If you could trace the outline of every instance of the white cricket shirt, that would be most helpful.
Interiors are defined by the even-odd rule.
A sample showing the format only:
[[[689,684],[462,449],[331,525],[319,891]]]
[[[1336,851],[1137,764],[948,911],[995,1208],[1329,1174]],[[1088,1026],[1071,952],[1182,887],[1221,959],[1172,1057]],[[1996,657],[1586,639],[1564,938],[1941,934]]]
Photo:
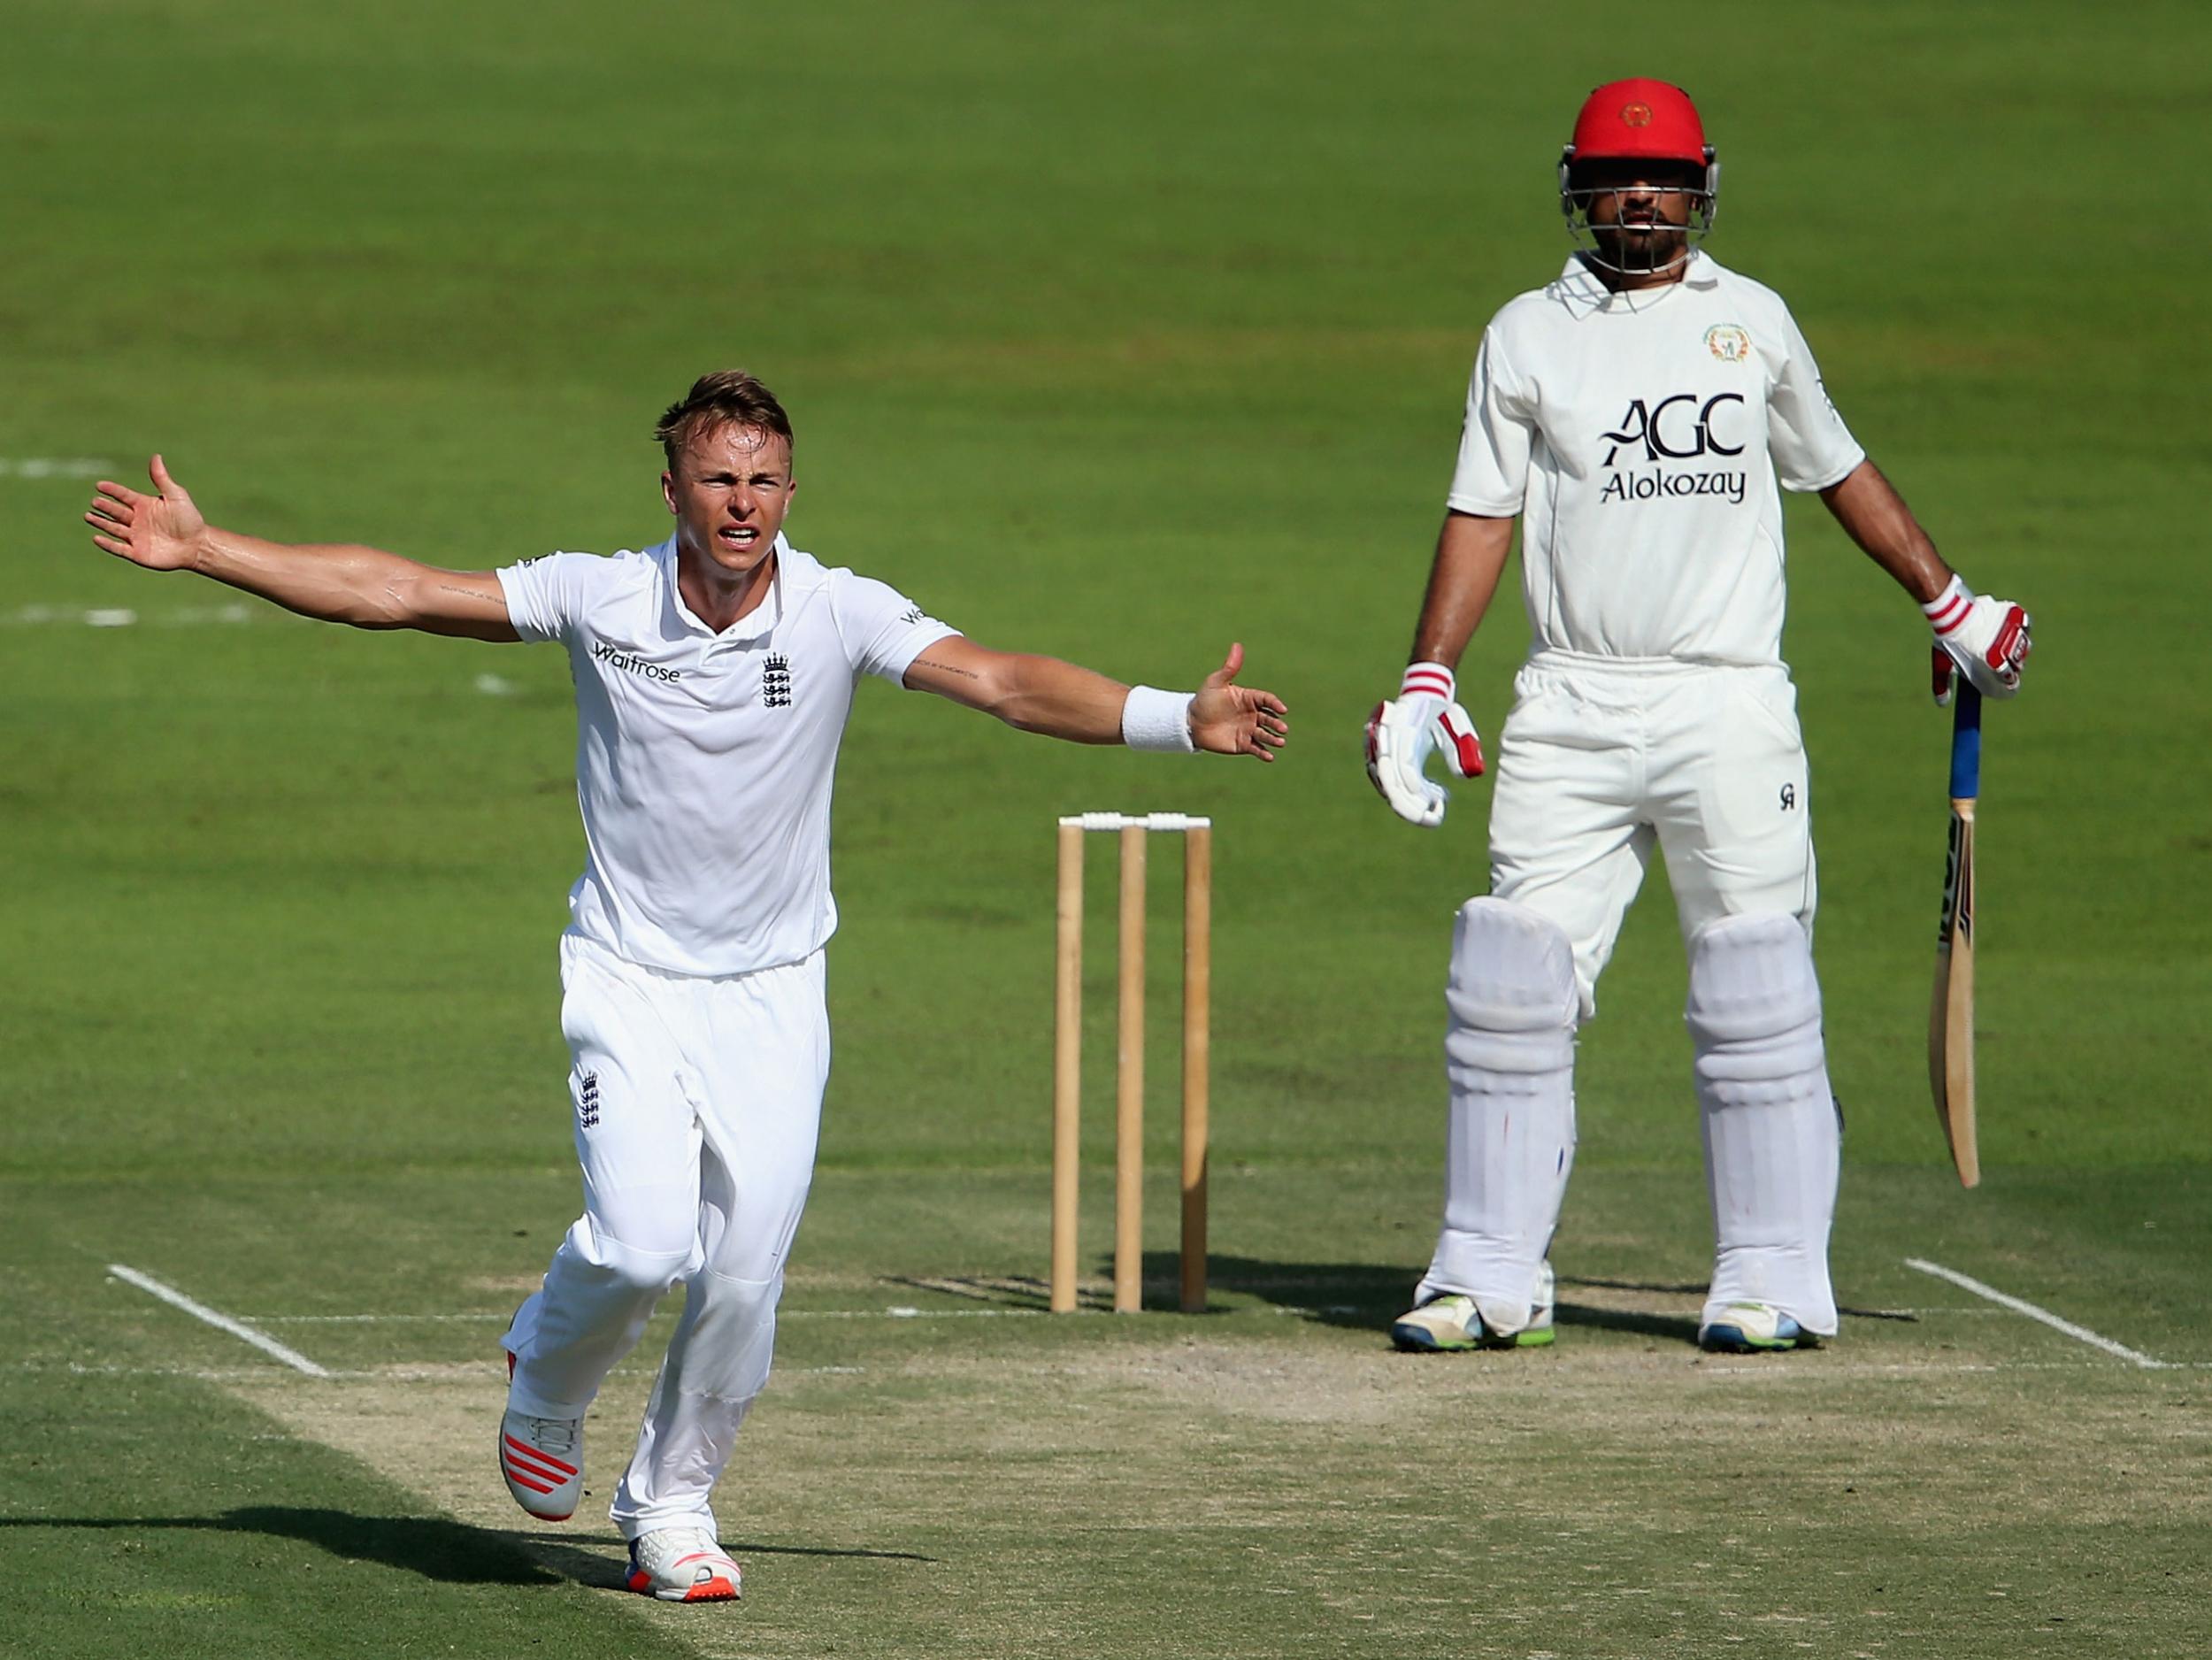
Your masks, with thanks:
[[[1785,597],[1781,487],[1808,492],[1839,483],[1865,458],[1826,395],[1811,352],[1779,296],[1698,253],[1679,283],[1616,296],[1577,259],[1553,283],[1509,301],[1487,326],[1473,369],[1450,507],[1491,518],[1522,515],[1523,592],[1535,651],[1561,650],[1599,657],[1750,665],[1778,664]]]
[[[497,571],[512,624],[525,641],[562,641],[569,651],[578,708],[577,791],[587,842],[587,865],[570,894],[571,930],[642,966],[690,976],[724,976],[802,961],[830,938],[838,919],[829,884],[830,809],[836,752],[861,674],[897,681],[926,646],[955,632],[884,583],[820,564],[779,536],[772,590],[754,611],[718,634],[693,615],[678,593],[675,542],[608,557],[559,551]]]

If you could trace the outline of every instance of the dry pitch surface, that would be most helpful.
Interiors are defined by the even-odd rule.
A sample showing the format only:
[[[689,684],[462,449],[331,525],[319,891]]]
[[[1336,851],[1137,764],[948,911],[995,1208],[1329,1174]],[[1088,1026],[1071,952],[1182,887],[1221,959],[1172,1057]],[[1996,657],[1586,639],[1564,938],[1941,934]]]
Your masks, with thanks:
[[[1699,1356],[1682,1341],[1695,1303],[1679,1289],[1563,1282],[1562,1341],[1548,1353],[1397,1356],[1374,1333],[1258,1309],[1205,1319],[1036,1317],[1018,1287],[902,1286],[820,1277],[795,1280],[778,1371],[725,1485],[722,1527],[749,1575],[741,1609],[666,1609],[618,1592],[621,1548],[603,1511],[650,1376],[634,1363],[612,1380],[588,1428],[590,1494],[574,1523],[534,1525],[508,1503],[489,1456],[501,1398],[495,1318],[265,1324],[323,1355],[416,1347],[409,1329],[480,1333],[482,1359],[371,1363],[323,1381],[273,1368],[230,1374],[226,1386],[293,1433],[345,1451],[468,1526],[504,1534],[548,1572],[550,1594],[607,1597],[702,1655],[1067,1654],[1092,1646],[1179,1655],[1383,1654],[1425,1647],[1480,1656],[1730,1654],[1751,1647],[1832,1656],[2077,1652],[2186,1653],[2212,1501],[2200,1472],[2212,1449],[2201,1367],[2137,1365],[1929,1279],[1920,1305],[1847,1318],[1843,1340],[1822,1352],[1739,1360]],[[888,1292],[910,1314],[858,1306]]]

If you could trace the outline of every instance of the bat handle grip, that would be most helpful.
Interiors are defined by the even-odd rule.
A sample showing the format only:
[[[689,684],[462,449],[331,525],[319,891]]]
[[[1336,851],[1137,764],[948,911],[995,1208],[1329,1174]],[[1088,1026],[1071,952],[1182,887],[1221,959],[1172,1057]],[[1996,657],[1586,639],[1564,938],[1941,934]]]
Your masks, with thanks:
[[[1978,796],[1981,748],[1982,696],[1961,675],[1956,686],[1950,764],[1950,797],[1955,801],[1971,801]]]

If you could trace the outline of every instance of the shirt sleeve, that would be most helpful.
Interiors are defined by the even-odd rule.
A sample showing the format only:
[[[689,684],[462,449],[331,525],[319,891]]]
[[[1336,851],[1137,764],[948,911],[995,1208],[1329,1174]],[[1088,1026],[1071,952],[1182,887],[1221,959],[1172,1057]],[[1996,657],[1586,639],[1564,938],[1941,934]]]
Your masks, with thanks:
[[[1793,491],[1817,491],[1841,481],[1866,458],[1864,450],[1856,442],[1828,396],[1810,348],[1786,309],[1782,311],[1782,357],[1770,392],[1769,447],[1781,483]]]
[[[1533,408],[1523,394],[1500,345],[1494,323],[1485,334],[1476,358],[1470,382],[1462,439],[1448,503],[1454,511],[1488,517],[1512,517],[1523,511],[1534,428]]]
[[[583,613],[587,580],[592,573],[603,570],[609,562],[596,555],[563,552],[526,559],[495,571],[512,624],[520,638],[528,642],[566,639]]]
[[[928,646],[959,631],[929,615],[924,608],[886,583],[842,571],[833,586],[833,603],[838,631],[856,672],[872,674],[897,684],[911,664]]]

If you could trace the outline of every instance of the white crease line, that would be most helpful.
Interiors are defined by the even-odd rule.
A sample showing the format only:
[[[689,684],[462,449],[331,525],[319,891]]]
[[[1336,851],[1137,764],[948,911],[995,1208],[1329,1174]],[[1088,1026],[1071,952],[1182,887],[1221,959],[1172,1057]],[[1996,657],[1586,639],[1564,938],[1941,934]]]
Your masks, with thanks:
[[[442,1364],[417,1366],[403,1365],[363,1369],[337,1369],[320,1373],[322,1377],[334,1381],[471,1382],[477,1372],[488,1379],[497,1372],[496,1383],[503,1390],[505,1385],[503,1368],[486,1366]],[[776,1376],[861,1375],[864,1368],[845,1365],[793,1367],[779,1365],[774,1368]],[[657,1375],[658,1366],[626,1365],[617,1368],[609,1375],[627,1378]],[[265,1372],[243,1375],[266,1379]]]
[[[511,1321],[511,1310],[503,1312],[491,1311],[478,1313],[421,1313],[305,1315],[264,1314],[247,1317],[261,1324],[293,1324],[333,1325],[407,1323],[483,1323]]]
[[[1860,1381],[1873,1376],[1909,1379],[1923,1376],[2005,1374],[2047,1372],[2112,1375],[2097,1362],[2085,1358],[2075,1361],[1963,1363],[1923,1362],[1863,1364],[1855,1361],[1795,1361],[1780,1356],[1728,1364],[1704,1364],[1697,1368],[1701,1376],[1753,1377],[1816,1383]],[[2212,1370],[2212,1362],[2155,1362],[2161,1370]]]
[[[856,1318],[892,1318],[898,1319],[938,1318],[1038,1318],[1044,1312],[1034,1309],[972,1309],[926,1310],[907,1306],[895,1306],[879,1310],[782,1310],[778,1312],[777,1319],[806,1318],[852,1319]]]
[[[216,1383],[266,1382],[273,1376],[262,1367],[211,1368],[180,1365],[150,1365],[19,1361],[0,1364],[0,1372],[64,1372],[75,1377],[176,1377]],[[334,1381],[439,1382],[466,1381],[461,1369],[449,1365],[319,1370],[315,1374],[319,1379]],[[793,1367],[777,1366],[777,1376],[864,1375],[865,1368],[845,1365]],[[657,1367],[618,1366],[611,1375],[628,1378],[657,1375]],[[503,1387],[503,1368],[486,1366],[475,1369]]]
[[[2167,1364],[2069,1321],[2040,1307],[1996,1289],[1963,1273],[1924,1259],[1907,1258],[1904,1265],[1954,1284],[1975,1295],[2046,1325],[2080,1341],[2147,1369],[2167,1369]]]
[[[1998,1376],[2030,1372],[2113,1375],[2087,1357],[2078,1361],[2058,1362],[1860,1364],[1833,1361],[1811,1365],[1778,1359],[1724,1365],[1708,1364],[1698,1368],[1700,1377],[1752,1378],[1780,1385],[1791,1382],[1810,1385],[1863,1383],[1877,1380],[1907,1383],[1932,1377]],[[267,1383],[274,1376],[265,1368],[219,1368],[63,1362],[13,1361],[0,1364],[0,1374],[61,1372],[83,1377],[174,1377],[214,1383]],[[320,1379],[338,1382],[429,1383],[465,1382],[467,1368],[443,1364],[325,1371]],[[787,1367],[779,1364],[777,1377],[866,1375],[867,1368],[840,1365]],[[2162,1370],[2212,1372],[2212,1362],[2162,1362]],[[623,1365],[610,1375],[627,1379],[655,1375],[651,1366]],[[478,1368],[496,1386],[496,1367]],[[1172,1368],[1146,1368],[1165,1376]]]
[[[298,1371],[313,1377],[325,1378],[330,1375],[325,1369],[305,1356],[248,1326],[201,1303],[148,1275],[121,1264],[110,1264],[107,1272],[205,1322],[236,1337]]]
[[[901,1319],[1003,1318],[1033,1318],[1043,1312],[1033,1309],[965,1309],[926,1310],[895,1305],[879,1310],[779,1310],[778,1320],[816,1318],[836,1319],[889,1318]],[[251,1318],[264,1324],[363,1325],[396,1323],[459,1323],[506,1322],[511,1318],[511,1312],[478,1313],[420,1313],[328,1315],[257,1315]]]

